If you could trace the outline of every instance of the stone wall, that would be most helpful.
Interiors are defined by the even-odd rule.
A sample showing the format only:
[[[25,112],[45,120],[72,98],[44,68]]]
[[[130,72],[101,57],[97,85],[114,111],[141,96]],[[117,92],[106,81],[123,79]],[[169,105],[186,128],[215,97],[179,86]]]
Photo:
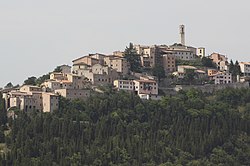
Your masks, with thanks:
[[[175,85],[177,86],[173,89],[176,91],[182,90],[197,89],[201,90],[202,92],[211,93],[212,93],[219,90],[227,88],[249,88],[249,82],[245,82],[243,83],[239,83],[223,84],[218,85],[212,84],[202,85],[198,86],[200,85]]]

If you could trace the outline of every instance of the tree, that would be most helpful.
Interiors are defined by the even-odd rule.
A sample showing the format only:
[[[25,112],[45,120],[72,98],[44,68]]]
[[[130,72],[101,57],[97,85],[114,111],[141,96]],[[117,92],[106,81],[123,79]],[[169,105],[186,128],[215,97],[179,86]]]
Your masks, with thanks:
[[[62,72],[61,66],[57,66],[54,70],[53,72]]]
[[[130,43],[128,48],[127,46],[124,52],[124,57],[126,58],[130,65],[130,70],[134,72],[140,72],[141,67],[140,60],[140,56],[135,49],[132,43]]]
[[[152,71],[153,75],[157,77],[159,82],[160,82],[161,78],[164,78],[165,76],[165,71],[163,67],[164,66],[157,65],[153,67]]]
[[[50,78],[50,74],[46,74],[42,76],[37,79],[36,82],[37,85],[41,85],[44,81]]]
[[[4,88],[13,88],[13,84],[10,82],[8,83],[7,84]]]
[[[190,85],[194,82],[196,75],[195,71],[192,69],[186,69],[186,72],[184,76],[184,80],[188,82]]]
[[[213,63],[212,59],[211,59],[207,57],[203,57],[201,60],[203,66],[207,67],[216,68],[216,64],[214,63]]]
[[[24,85],[36,85],[36,82],[37,78],[33,76],[31,77],[30,77],[26,80],[24,81]]]
[[[241,71],[239,63],[236,59],[236,61],[234,64],[232,60],[231,59],[229,67],[229,71],[232,75],[233,79],[233,81],[237,81],[237,76],[240,75],[241,75]]]

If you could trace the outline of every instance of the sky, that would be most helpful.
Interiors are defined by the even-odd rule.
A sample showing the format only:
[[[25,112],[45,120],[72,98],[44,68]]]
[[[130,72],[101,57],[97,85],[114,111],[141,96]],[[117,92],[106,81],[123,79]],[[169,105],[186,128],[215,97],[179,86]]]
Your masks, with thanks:
[[[230,1],[226,0],[144,0],[48,0],[0,0],[0,87],[4,87],[9,82],[15,84],[22,84],[25,79],[32,76],[38,77],[51,71],[57,66],[63,64],[72,65],[72,60],[90,53],[99,53],[110,54],[114,51],[120,50],[123,51],[130,41],[131,43],[144,45],[167,44],[168,45],[179,42],[179,25],[184,23],[186,35],[186,45],[197,47],[206,47],[206,55],[216,52],[227,55],[229,59],[241,61],[250,61],[250,50],[248,47],[250,43],[250,12],[249,8],[250,4],[249,0]]]

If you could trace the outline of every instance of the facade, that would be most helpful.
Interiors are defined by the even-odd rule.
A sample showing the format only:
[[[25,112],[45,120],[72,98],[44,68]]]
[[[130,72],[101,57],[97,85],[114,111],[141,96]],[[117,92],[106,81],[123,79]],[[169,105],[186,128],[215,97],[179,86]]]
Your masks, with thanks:
[[[141,65],[143,67],[150,68],[155,66],[156,64],[157,59],[156,50],[156,46],[147,46],[135,45],[134,48],[136,49],[137,53],[138,54],[140,55]]]
[[[114,51],[113,54],[114,56],[123,57],[124,57],[124,52],[120,51]]]
[[[50,79],[45,81],[41,86],[42,87],[45,89],[49,89],[49,90],[53,91],[57,89],[80,89],[85,88],[88,83],[87,79],[83,76],[79,76],[75,74],[57,73],[53,72],[55,73],[51,73],[50,78]]]
[[[40,87],[32,86],[25,85],[20,88],[20,90],[11,91],[6,95],[7,105],[7,109],[13,108],[14,107],[26,112],[33,111],[54,112],[52,111],[58,110],[59,106],[59,99],[57,95],[53,93],[42,92],[42,91]]]
[[[144,99],[151,98],[153,96],[158,96],[158,83],[154,80],[115,80],[114,82],[114,86],[119,90],[123,90],[130,91],[135,93],[142,98],[146,98]]]
[[[43,103],[42,101],[43,105],[43,112],[52,112],[58,110],[59,106],[59,99],[58,95],[57,95],[53,93],[49,93],[43,92],[42,95]]]
[[[176,70],[176,59],[174,54],[172,53],[174,52],[165,52],[162,57],[163,61],[163,66],[166,74],[169,73],[175,72]]]
[[[78,75],[78,76],[82,76],[84,71],[87,70],[88,70],[89,66],[86,64],[82,62],[82,63],[73,64],[72,73]]]
[[[232,77],[231,73],[225,72],[217,72],[219,73],[210,76],[210,80],[213,80],[214,82],[214,84],[227,84],[232,83]]]
[[[214,75],[218,73],[218,70],[214,69],[208,69],[207,72],[208,76],[210,76]]]
[[[124,75],[128,74],[129,72],[129,64],[126,59],[122,57],[114,56],[110,55],[112,56],[106,56],[104,59],[104,65],[106,65],[111,68],[116,70],[118,72]]]
[[[44,89],[46,90],[44,91],[48,90],[53,91],[57,89],[66,88],[66,89],[71,88],[72,88],[72,83],[68,81],[63,81],[51,80],[47,80],[40,86]]]
[[[222,55],[218,53],[212,53],[209,57],[217,66],[218,70],[223,71],[227,71],[228,69],[228,58],[224,55]]]
[[[141,94],[157,95],[158,95],[158,85],[156,81],[154,80],[136,80],[134,81],[135,87],[135,91],[138,95]]]
[[[59,72],[52,72],[50,75],[50,79],[53,80],[66,80],[67,78],[65,73]]]
[[[197,49],[197,56],[201,58],[205,57],[206,56],[205,53],[205,48],[201,47]]]
[[[85,70],[81,70],[81,72],[77,72],[78,74],[78,76],[82,76],[86,77],[84,78],[85,80],[90,82],[94,85],[104,85],[113,84],[113,81],[120,78],[120,74],[114,69],[111,69],[113,68],[107,66],[103,66],[99,64],[96,64],[92,66]]]
[[[134,81],[132,80],[114,80],[114,86],[118,88],[119,90],[134,91],[135,89],[134,85]]]
[[[242,72],[244,76],[250,76],[250,62],[241,62],[239,63],[241,71]]]
[[[179,44],[176,43],[172,45],[168,47],[167,51],[172,51],[176,58],[177,59],[189,61],[190,60],[195,60],[196,58],[196,48],[187,46],[180,44]]]
[[[55,90],[55,93],[64,97],[67,99],[71,100],[78,99],[88,99],[86,98],[90,97],[90,90],[86,89],[59,89]]]

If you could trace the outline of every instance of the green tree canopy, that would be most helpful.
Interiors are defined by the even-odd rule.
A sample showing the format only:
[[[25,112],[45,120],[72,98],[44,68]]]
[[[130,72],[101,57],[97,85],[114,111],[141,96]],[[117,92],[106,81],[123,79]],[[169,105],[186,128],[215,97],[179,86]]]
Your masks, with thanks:
[[[137,54],[137,52],[132,43],[129,43],[129,44],[128,48],[127,46],[124,52],[124,57],[126,58],[130,65],[130,70],[134,72],[140,72],[141,66],[140,60],[140,56],[141,55]]]
[[[33,76],[32,77],[28,77],[28,79],[24,81],[24,85],[36,85],[36,82],[37,78]]]
[[[165,76],[165,71],[163,66],[161,65],[157,65],[153,67],[152,71],[153,75],[157,77],[158,79],[159,82],[162,78],[166,77]]]
[[[9,84],[8,82],[4,88],[10,88],[14,87],[12,83],[10,81]]]

